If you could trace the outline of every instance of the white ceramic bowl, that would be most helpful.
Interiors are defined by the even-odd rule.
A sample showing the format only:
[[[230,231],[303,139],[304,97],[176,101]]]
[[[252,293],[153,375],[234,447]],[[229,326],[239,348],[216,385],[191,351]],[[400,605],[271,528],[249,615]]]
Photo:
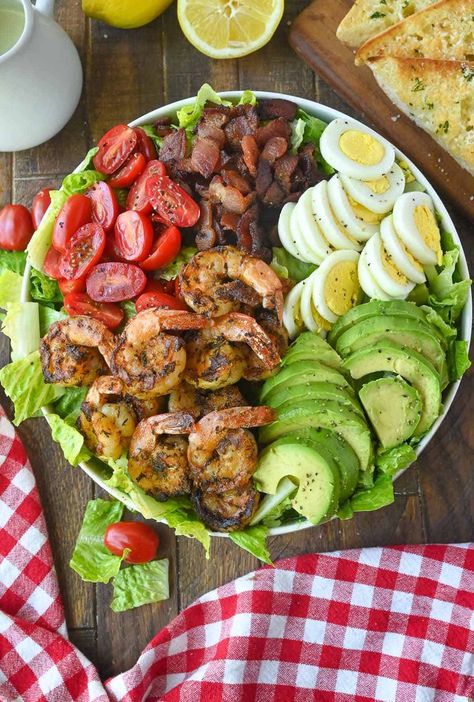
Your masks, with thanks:
[[[455,242],[460,248],[460,254],[459,265],[463,278],[468,278],[469,274],[466,260],[462,245],[453,223],[442,201],[429,182],[415,165],[405,154],[395,147],[396,156],[406,161],[416,178],[424,187],[433,200],[436,209],[441,216],[445,230],[451,234]],[[255,91],[256,96],[261,99],[274,98],[285,98],[296,103],[308,113],[328,122],[338,117],[348,117],[344,113],[327,106],[305,99],[284,94],[260,91]],[[124,493],[106,485],[104,481],[107,467],[101,467],[100,462],[95,460],[86,462],[80,464],[81,468],[98,484],[114,497],[120,500],[132,509],[136,509],[133,504]],[[432,439],[440,425],[444,421],[460,385],[459,380],[447,386],[443,396],[443,411],[429,431],[417,447],[416,452],[418,457]],[[159,108],[131,122],[130,126],[138,126],[142,124],[150,123],[165,117],[174,117],[177,110],[193,101],[192,97]],[[470,342],[472,325],[472,301],[470,295],[468,301],[463,311],[460,322],[461,338]],[[270,535],[276,535],[285,534],[309,528],[313,526],[309,521],[298,521],[269,529]],[[239,99],[242,91],[228,91],[220,93],[223,97]],[[212,536],[227,537],[226,533],[211,532]],[[398,478],[404,471],[400,471],[394,479]],[[48,409],[44,408],[44,413],[48,414]]]

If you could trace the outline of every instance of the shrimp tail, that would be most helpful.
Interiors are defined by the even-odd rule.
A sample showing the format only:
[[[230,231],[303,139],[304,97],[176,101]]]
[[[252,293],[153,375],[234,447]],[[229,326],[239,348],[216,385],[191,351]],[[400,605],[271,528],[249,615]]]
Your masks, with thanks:
[[[176,412],[158,415],[148,418],[146,421],[155,435],[166,434],[188,434],[195,430],[195,420],[192,414],[188,412]]]
[[[247,344],[268,368],[274,368],[280,361],[280,357],[277,349],[272,340],[262,327],[250,316],[240,313],[230,313],[214,320],[214,328],[217,333],[222,333],[227,340],[234,342],[242,342]]]
[[[209,434],[209,437],[217,435],[230,429],[249,428],[268,424],[275,420],[276,414],[275,409],[265,406],[254,407],[248,406],[243,407],[235,407],[209,413],[202,418],[195,426],[195,431],[200,434],[201,438],[205,441],[204,436]]]

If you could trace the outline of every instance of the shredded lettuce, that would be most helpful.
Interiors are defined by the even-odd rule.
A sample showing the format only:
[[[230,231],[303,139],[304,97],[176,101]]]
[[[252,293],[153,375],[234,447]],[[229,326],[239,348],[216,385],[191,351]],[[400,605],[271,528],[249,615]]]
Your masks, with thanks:
[[[157,274],[160,278],[169,281],[175,278],[179,273],[181,269],[194,255],[197,251],[196,247],[189,246],[187,247],[183,247],[175,259]]]
[[[110,579],[118,574],[123,557],[114,555],[105,547],[104,542],[105,531],[109,525],[120,521],[124,508],[123,504],[115,500],[96,499],[88,502],[81,527],[69,565],[84,581],[108,583]]]
[[[429,300],[429,305],[437,311],[444,321],[450,324],[454,324],[459,317],[468,299],[471,283],[470,279],[461,280],[459,272],[457,268],[459,256],[459,248],[455,246],[444,253],[441,266],[426,266],[425,270],[428,280],[428,285],[430,293]]]
[[[185,128],[187,132],[191,132],[203,113],[204,108],[207,102],[210,102],[219,105],[224,105],[229,106],[233,103],[227,100],[223,100],[213,89],[209,84],[205,83],[200,88],[193,103],[183,107],[177,112],[177,116],[179,127]]]
[[[26,419],[40,415],[42,407],[55,401],[64,393],[65,389],[60,386],[44,382],[40,359],[38,350],[24,358],[6,365],[0,371],[0,382],[14,405],[15,414],[13,422],[17,426]]]
[[[412,446],[405,443],[403,443],[398,446],[381,452],[376,456],[376,466],[384,475],[393,476],[399,471],[406,468],[416,460],[416,453]]]
[[[317,266],[313,264],[303,262],[294,257],[283,248],[281,247],[275,247],[272,249],[273,257],[270,266],[281,278],[289,278],[295,282],[299,282],[307,277],[315,270]]]
[[[265,563],[272,565],[272,561],[270,555],[266,542],[268,534],[268,527],[263,525],[257,525],[248,527],[242,531],[229,532],[229,536],[232,541],[240,547],[249,552],[257,558]]]
[[[464,340],[455,340],[450,343],[448,350],[447,360],[448,362],[448,371],[450,380],[453,381],[460,379],[471,366],[471,362],[468,355],[468,343]]]
[[[2,325],[2,330],[6,336],[10,337],[11,347],[11,361],[17,361],[27,356],[38,349],[40,341],[39,306],[37,302],[28,302],[24,303],[12,303],[7,305],[7,312]]]
[[[165,600],[169,598],[169,562],[167,558],[138,565],[132,565],[119,571],[113,581],[113,596],[110,606],[114,612],[126,611],[140,606]]]
[[[315,157],[318,164],[324,173],[330,175],[336,171],[328,164],[322,156],[319,149],[319,143],[321,135],[327,126],[327,123],[317,118],[310,115],[301,109],[298,109],[297,114],[297,119],[303,120],[305,126],[303,135],[302,144],[311,143],[316,147],[315,152]]]

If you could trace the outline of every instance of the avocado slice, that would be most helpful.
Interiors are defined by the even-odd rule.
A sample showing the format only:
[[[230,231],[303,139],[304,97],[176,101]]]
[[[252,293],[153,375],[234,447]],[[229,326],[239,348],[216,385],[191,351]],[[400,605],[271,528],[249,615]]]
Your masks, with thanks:
[[[394,377],[383,377],[367,383],[362,386],[359,392],[360,399],[382,445],[386,449],[392,448],[409,439],[413,434],[420,420],[422,411],[422,402],[418,391],[399,376]],[[395,418],[394,413],[395,406],[397,409]]]
[[[262,387],[260,398],[262,402],[272,390],[278,387],[290,387],[310,382],[327,382],[335,384],[350,390],[351,387],[347,379],[338,371],[322,363],[315,361],[298,361],[282,369],[274,376],[266,380]]]
[[[292,344],[287,351],[283,359],[283,367],[298,361],[317,361],[337,370],[341,369],[342,360],[337,352],[318,334],[311,332],[303,332]]]
[[[448,380],[446,354],[438,339],[427,324],[419,319],[390,315],[385,315],[378,317],[373,317],[355,323],[338,337],[336,344],[336,348],[339,354],[344,357],[361,348],[371,346],[382,340],[387,340],[416,351],[428,359],[439,374],[442,389],[447,386]]]
[[[334,325],[328,335],[328,341],[334,347],[340,335],[356,323],[360,322],[372,317],[378,317],[387,315],[394,316],[409,317],[414,319],[418,319],[426,323],[426,317],[424,311],[418,307],[415,303],[402,300],[392,300],[388,301],[376,300],[371,301],[354,307],[341,317]]]
[[[289,477],[299,484],[298,490],[292,499],[292,507],[312,523],[317,525],[322,519],[331,517],[337,509],[339,502],[339,493],[340,478],[337,466],[332,459],[328,460],[321,453],[311,446],[297,442],[294,438],[283,437],[266,448],[260,455],[258,465],[253,477],[259,489],[267,494],[275,494],[281,479]]]
[[[353,378],[359,379],[366,375],[376,372],[390,372],[401,376],[407,380],[418,390],[423,404],[422,415],[412,436],[420,436],[428,430],[440,414],[441,394],[440,381],[438,375],[430,362],[417,352],[411,349],[401,347],[388,341],[381,341],[371,347],[364,348],[354,352],[344,360],[344,365],[350,372]],[[398,409],[395,405],[392,409],[394,422],[396,422]]]
[[[294,404],[300,401],[311,400],[317,401],[324,400],[334,400],[339,402],[344,405],[348,405],[362,417],[364,416],[361,406],[352,392],[348,392],[343,386],[328,382],[309,382],[288,387],[278,386],[269,392],[265,398],[265,404],[275,408],[280,408],[286,405]]]
[[[260,429],[259,437],[261,444],[267,444],[290,432],[299,432],[304,429],[311,428],[325,428],[334,431],[342,436],[352,448],[356,454],[362,471],[369,471],[373,466],[373,451],[371,435],[367,423],[362,417],[347,406],[333,400],[323,400],[316,402],[312,400],[284,406],[278,410],[278,419],[272,423]]]

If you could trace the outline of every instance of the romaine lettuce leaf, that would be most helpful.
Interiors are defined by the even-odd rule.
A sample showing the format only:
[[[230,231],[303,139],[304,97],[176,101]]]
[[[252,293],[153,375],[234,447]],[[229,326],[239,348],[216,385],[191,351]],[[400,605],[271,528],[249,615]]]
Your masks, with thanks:
[[[464,340],[451,341],[448,351],[447,359],[448,363],[448,371],[450,380],[454,381],[461,378],[471,365],[471,362],[468,355],[468,343]]]
[[[72,466],[76,466],[80,463],[90,458],[91,454],[85,445],[84,436],[74,425],[74,421],[62,419],[59,415],[52,413],[45,415],[51,430],[52,439],[57,442],[60,446],[66,459]]]
[[[262,521],[268,526],[274,526],[279,525],[281,515],[287,510],[291,508],[291,501],[290,496],[296,491],[297,486],[287,477],[281,479],[278,485],[276,493],[272,495],[268,494],[262,499],[258,508],[250,523],[252,526]],[[256,486],[258,490],[258,484]]]
[[[443,318],[431,307],[427,305],[422,305],[421,307],[425,313],[427,322],[433,326],[437,335],[443,339],[445,344],[457,336],[457,330],[445,322]]]
[[[176,258],[167,266],[159,272],[159,277],[167,281],[174,279],[179,273],[182,267],[197,253],[197,248],[190,246],[186,247],[183,247]]]
[[[75,423],[80,412],[82,403],[87,395],[88,389],[87,387],[68,387],[64,389],[64,394],[54,403],[54,413],[63,419],[65,419],[71,425]]]
[[[375,481],[373,486],[365,490],[359,490],[353,495],[350,501],[353,512],[361,511],[373,511],[393,503],[394,499],[393,484],[391,475],[381,474]]]
[[[50,307],[43,304],[39,304],[39,314],[40,334],[42,338],[48,331],[51,325],[55,322],[65,318],[68,316],[63,309],[58,311]]]
[[[91,148],[87,153],[83,160],[78,166],[75,171],[79,172],[84,171],[90,169],[93,164],[93,160],[94,156],[98,153],[98,146]]]
[[[177,112],[177,116],[179,127],[183,127],[190,133],[200,118],[204,109],[206,102],[211,102],[215,104],[231,106],[232,102],[222,99],[213,89],[209,84],[205,83],[200,88],[193,103],[183,107]]]
[[[299,282],[307,277],[315,270],[317,266],[313,264],[303,262],[294,257],[283,248],[281,247],[275,247],[272,249],[273,257],[270,266],[281,278],[289,278],[295,282]]]
[[[135,304],[132,300],[128,300],[120,303],[121,308],[124,310],[124,320],[127,321],[132,318],[136,316],[137,312]]]
[[[377,455],[375,460],[376,466],[380,471],[386,475],[393,476],[400,470],[406,468],[416,460],[416,453],[412,446],[405,443],[403,443],[398,446],[381,452]]]
[[[26,263],[26,252],[22,251],[9,251],[0,249],[0,273],[7,270],[11,271],[20,275],[23,275]]]
[[[57,281],[51,278],[35,268],[31,268],[30,273],[30,295],[33,300],[38,302],[53,303],[58,303],[62,305],[63,300],[63,296],[59,288]]]
[[[306,122],[301,118],[297,118],[292,122],[291,129],[291,150],[293,154],[296,154],[301,145],[302,145],[306,126]]]
[[[20,274],[16,273],[9,269],[5,269],[0,275],[0,309],[7,309],[9,304],[19,304],[21,296],[22,278]]]
[[[107,526],[120,521],[123,513],[124,505],[116,500],[95,499],[88,502],[81,527],[69,565],[84,581],[108,583],[110,579],[118,574],[123,558],[112,554],[104,545],[104,537]]]
[[[140,127],[147,135],[153,142],[158,152],[162,144],[163,138],[156,134],[154,127],[149,124],[147,125],[140,125]]]
[[[244,90],[237,104],[240,105],[246,104],[250,104],[254,106],[257,104],[257,97],[252,91],[248,90]]]
[[[34,302],[29,302],[21,303],[8,303],[7,310],[2,326],[3,333],[10,338],[11,346],[11,361],[17,361],[27,356],[39,348],[40,340],[39,307],[38,303]]]
[[[271,565],[272,561],[266,543],[268,532],[268,527],[261,525],[257,525],[248,527],[242,531],[229,532],[230,539],[236,544],[253,555],[258,559],[266,563]]]
[[[461,280],[457,267],[459,256],[459,248],[456,246],[444,253],[441,267],[431,266],[426,266],[425,270],[428,280],[428,285],[430,293],[429,300],[429,305],[435,309],[443,319],[447,323],[451,324],[455,323],[462,311],[467,301],[472,280]]]
[[[319,149],[319,143],[321,135],[327,126],[327,123],[317,118],[310,115],[301,109],[298,109],[297,114],[297,119],[302,119],[305,124],[304,134],[303,136],[302,143],[312,143],[316,147],[315,152],[315,158],[318,164],[321,168],[323,172],[329,175],[333,174],[335,171],[325,160],[322,156]]]
[[[55,220],[61,208],[69,196],[64,190],[50,190],[51,204],[43,217],[39,226],[33,235],[28,245],[27,250],[28,256],[34,268],[38,270],[42,270],[45,258],[52,242],[52,238]]]
[[[169,598],[169,562],[167,558],[138,565],[134,565],[121,569],[113,579],[113,597],[110,605],[113,612],[121,612],[147,604],[162,601]]]
[[[83,170],[83,171],[71,173],[64,178],[61,186],[61,190],[66,193],[67,197],[73,194],[82,193],[86,191],[91,186],[100,181],[105,180],[106,176],[98,171],[94,170]]]

